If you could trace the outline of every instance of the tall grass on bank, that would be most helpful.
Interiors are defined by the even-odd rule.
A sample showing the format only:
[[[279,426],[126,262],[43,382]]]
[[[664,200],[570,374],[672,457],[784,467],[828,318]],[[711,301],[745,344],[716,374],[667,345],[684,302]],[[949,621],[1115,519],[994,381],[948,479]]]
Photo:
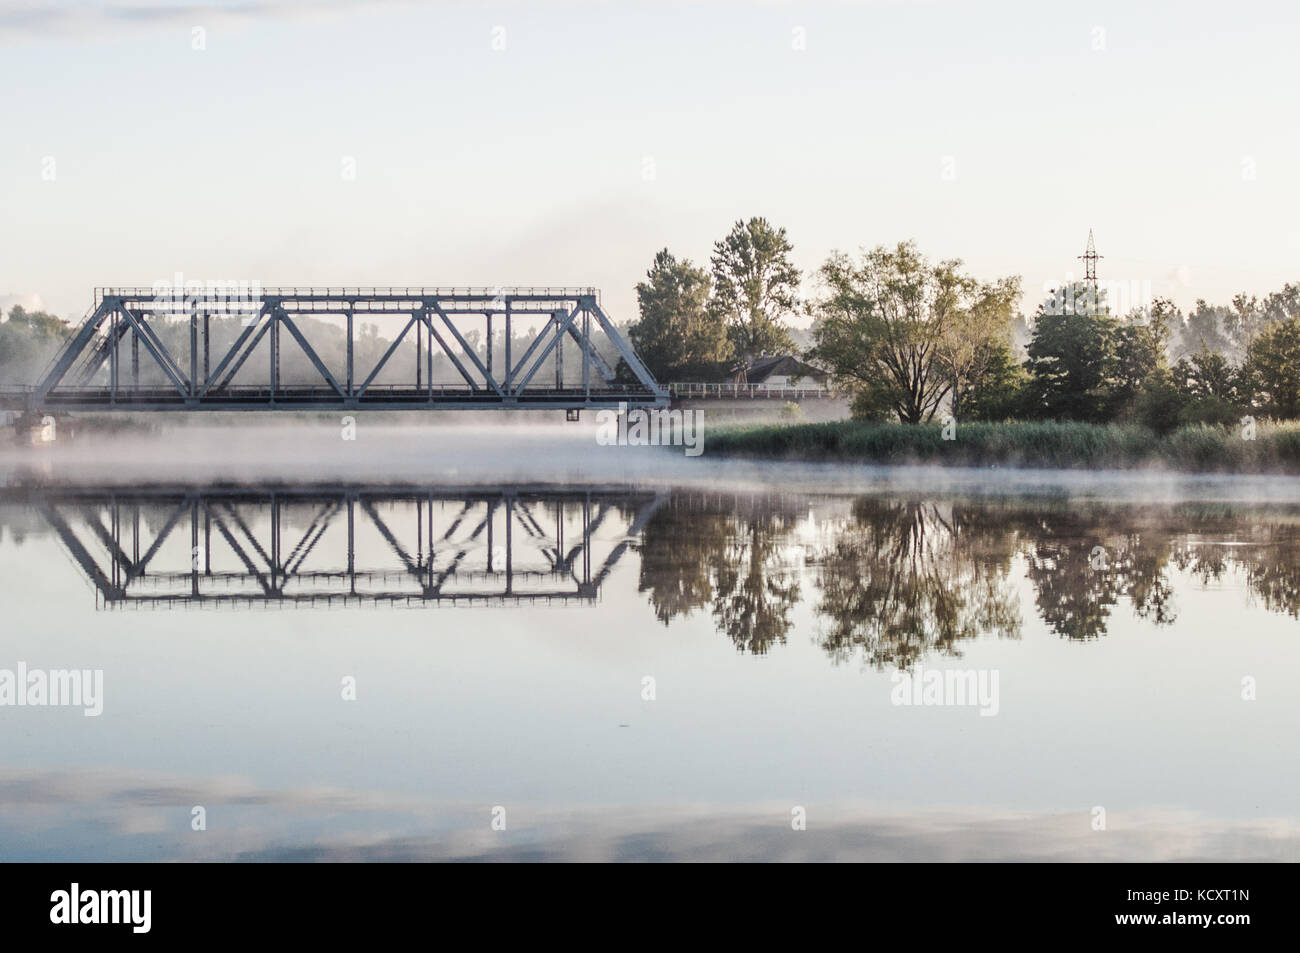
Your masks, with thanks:
[[[1241,428],[1192,425],[1163,436],[1137,425],[1099,425],[1071,422],[958,423],[953,440],[944,440],[940,424],[912,425],[842,421],[838,422],[725,428],[706,435],[706,452],[713,454],[793,460],[825,460],[891,464],[932,464],[958,466],[1000,466],[1067,469],[1129,469],[1149,467],[1196,472],[1300,473],[1300,422],[1258,425],[1253,439],[1244,439]]]

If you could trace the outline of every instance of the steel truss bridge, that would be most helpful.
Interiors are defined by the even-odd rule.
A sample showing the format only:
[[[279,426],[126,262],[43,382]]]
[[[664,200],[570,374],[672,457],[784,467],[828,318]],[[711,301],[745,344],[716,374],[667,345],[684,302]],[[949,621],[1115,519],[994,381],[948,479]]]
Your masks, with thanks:
[[[536,487],[462,487],[325,485],[277,488],[192,488],[184,486],[20,489],[0,491],[0,502],[25,506],[37,511],[96,590],[97,607],[132,608],[366,605],[594,603],[605,579],[666,497],[663,493],[596,488],[577,490]]]
[[[93,307],[24,401],[28,412],[112,410],[165,411],[296,410],[565,409],[573,416],[583,408],[667,406],[668,396],[603,311],[595,288],[272,288],[244,294],[223,290],[96,288]],[[360,318],[391,335],[386,350],[369,367],[359,366],[356,321]],[[281,372],[287,346],[306,356],[307,377],[288,378]],[[334,334],[335,367],[323,355],[326,331]],[[445,378],[435,383],[435,369]]]

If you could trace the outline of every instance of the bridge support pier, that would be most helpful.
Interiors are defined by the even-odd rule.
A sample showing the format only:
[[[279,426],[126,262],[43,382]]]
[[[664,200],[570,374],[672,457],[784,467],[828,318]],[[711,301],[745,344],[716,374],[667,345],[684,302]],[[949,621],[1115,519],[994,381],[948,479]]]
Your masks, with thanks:
[[[74,438],[76,431],[76,421],[68,415],[36,412],[28,410],[15,415],[11,425],[14,442],[19,445],[50,446],[61,441],[68,441]]]

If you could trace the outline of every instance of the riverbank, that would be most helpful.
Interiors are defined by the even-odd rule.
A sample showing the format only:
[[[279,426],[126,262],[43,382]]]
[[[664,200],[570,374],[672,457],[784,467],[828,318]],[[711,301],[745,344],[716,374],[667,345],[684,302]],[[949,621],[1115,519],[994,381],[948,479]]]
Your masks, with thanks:
[[[725,428],[708,434],[705,450],[709,455],[787,461],[857,462],[883,464],[1107,470],[1156,469],[1200,473],[1300,474],[1300,423],[1258,424],[1252,433],[1239,427],[1188,426],[1165,436],[1136,425],[1101,425],[1067,422],[973,423],[955,425],[946,435],[941,424],[914,425],[843,421]]]

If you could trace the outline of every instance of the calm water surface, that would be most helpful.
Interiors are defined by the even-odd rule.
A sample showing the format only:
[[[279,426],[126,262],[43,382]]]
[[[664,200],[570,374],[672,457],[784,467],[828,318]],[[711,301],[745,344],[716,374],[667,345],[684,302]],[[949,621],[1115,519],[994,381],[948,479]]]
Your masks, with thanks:
[[[15,479],[0,494],[0,668],[103,670],[103,715],[87,718],[78,707],[0,707],[0,856],[4,859],[437,859],[441,858],[1296,859],[1300,832],[1294,733],[1300,721],[1300,508],[1283,502],[1134,502],[1048,494],[979,498],[948,491],[727,489],[704,484],[309,480],[116,482]],[[958,672],[996,681],[996,704],[899,704],[900,673]]]

